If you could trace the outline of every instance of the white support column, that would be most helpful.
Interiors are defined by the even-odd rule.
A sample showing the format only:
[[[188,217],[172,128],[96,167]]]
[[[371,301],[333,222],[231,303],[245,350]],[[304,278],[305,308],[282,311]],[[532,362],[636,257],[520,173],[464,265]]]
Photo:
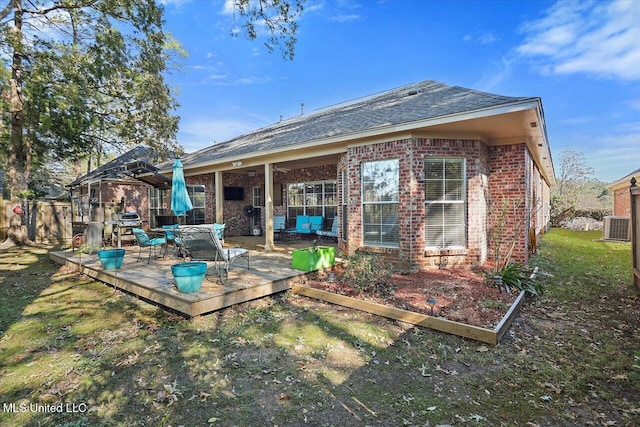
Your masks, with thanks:
[[[274,239],[273,216],[273,165],[270,163],[266,163],[264,167],[265,175],[265,241],[265,251],[272,251],[274,248]]]
[[[222,171],[216,171],[214,179],[215,179],[215,202],[216,206],[215,217],[215,222],[221,224],[224,222],[223,202],[224,200],[224,192],[222,176]]]

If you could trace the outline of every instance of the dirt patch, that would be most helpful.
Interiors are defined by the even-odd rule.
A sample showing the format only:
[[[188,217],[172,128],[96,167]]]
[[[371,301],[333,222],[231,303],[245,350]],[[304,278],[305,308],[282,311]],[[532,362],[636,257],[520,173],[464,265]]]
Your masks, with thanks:
[[[408,274],[392,274],[387,281],[389,287],[394,290],[388,295],[373,295],[360,292],[352,286],[344,276],[343,267],[334,267],[332,271],[312,274],[308,276],[305,285],[314,288],[352,297],[375,302],[385,305],[418,313],[431,315],[470,325],[492,329],[498,325],[517,297],[518,292],[505,293],[486,282],[484,273],[462,269],[455,269],[424,271]]]

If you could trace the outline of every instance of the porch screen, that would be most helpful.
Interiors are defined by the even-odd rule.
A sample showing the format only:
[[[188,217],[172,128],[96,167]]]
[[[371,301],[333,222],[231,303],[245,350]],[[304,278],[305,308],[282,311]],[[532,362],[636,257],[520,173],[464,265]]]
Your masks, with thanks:
[[[386,160],[382,161],[363,162],[361,166],[362,170],[362,204],[363,243],[370,246],[397,247],[399,242],[398,223],[399,164],[398,160]]]
[[[425,209],[426,213],[425,236],[426,247],[439,248],[464,247],[466,231],[465,206],[465,160],[457,158],[430,158],[425,160]]]

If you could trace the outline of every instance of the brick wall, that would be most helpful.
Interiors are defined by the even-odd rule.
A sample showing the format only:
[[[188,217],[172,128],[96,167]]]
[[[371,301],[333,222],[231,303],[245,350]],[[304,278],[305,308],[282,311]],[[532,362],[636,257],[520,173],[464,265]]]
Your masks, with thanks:
[[[360,251],[377,253],[386,260],[396,263],[401,269],[408,270],[433,268],[439,266],[447,267],[479,265],[485,261],[487,256],[486,244],[487,229],[486,212],[488,201],[488,183],[489,157],[486,145],[480,141],[466,140],[423,139],[408,139],[350,148],[345,159],[341,161],[339,169],[345,168],[348,172],[349,181],[348,198],[348,228],[349,232],[348,253]],[[425,251],[425,233],[424,220],[425,214],[424,185],[417,182],[424,176],[424,160],[428,157],[452,157],[466,159],[467,196],[467,216],[469,224],[467,228],[467,249],[452,251]],[[399,205],[399,248],[378,248],[362,246],[361,199],[360,164],[366,161],[376,161],[386,159],[398,159],[400,180]]]
[[[518,261],[525,261],[527,257],[527,210],[530,206],[530,202],[527,198],[531,187],[531,160],[526,148],[525,144],[508,145],[489,147],[490,164],[489,185],[490,200],[488,217],[489,229],[489,260],[504,259],[513,245],[512,259]]]
[[[630,200],[630,185],[623,188],[619,188],[614,190],[614,198],[613,215],[616,216],[630,217],[631,213]]]

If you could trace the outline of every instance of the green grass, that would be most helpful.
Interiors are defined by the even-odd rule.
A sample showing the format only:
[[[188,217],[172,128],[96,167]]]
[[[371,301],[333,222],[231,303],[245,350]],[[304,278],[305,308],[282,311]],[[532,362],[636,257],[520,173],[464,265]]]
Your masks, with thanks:
[[[636,425],[640,424],[640,342],[638,330],[639,292],[630,282],[630,245],[599,242],[600,233],[554,230],[543,237],[540,252],[531,263],[539,267],[547,290],[542,297],[530,297],[507,334],[496,348],[286,293],[234,307],[190,322],[47,261],[47,252],[32,247],[0,253],[0,403],[76,404],[87,411],[74,413],[0,412],[0,425],[46,425],[75,426],[111,425],[232,426],[263,425],[365,426],[439,425]]]

